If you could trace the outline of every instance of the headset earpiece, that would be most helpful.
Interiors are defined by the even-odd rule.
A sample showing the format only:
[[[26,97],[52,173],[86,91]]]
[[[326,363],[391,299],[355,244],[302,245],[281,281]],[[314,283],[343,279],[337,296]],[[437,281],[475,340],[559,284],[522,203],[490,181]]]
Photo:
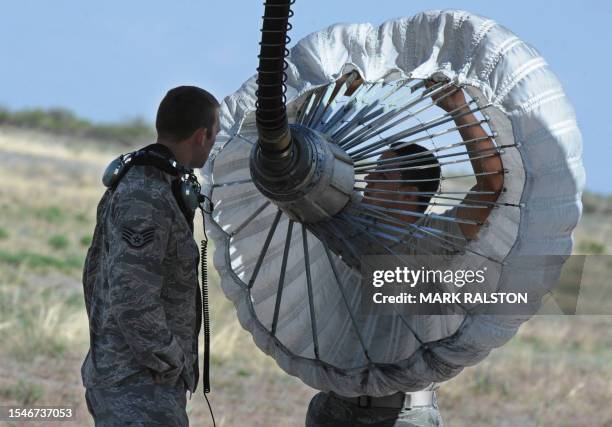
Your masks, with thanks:
[[[180,192],[185,206],[191,210],[195,211],[199,205],[199,203],[201,188],[197,179],[193,173],[190,173],[187,179],[181,177]]]
[[[108,165],[103,174],[102,181],[104,185],[108,188],[114,188],[118,183],[129,168],[126,164],[124,160],[124,154],[115,159]]]

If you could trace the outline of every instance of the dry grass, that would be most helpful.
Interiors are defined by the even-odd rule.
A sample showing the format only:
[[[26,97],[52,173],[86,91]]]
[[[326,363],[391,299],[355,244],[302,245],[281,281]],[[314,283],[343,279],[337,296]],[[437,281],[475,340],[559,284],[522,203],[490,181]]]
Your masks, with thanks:
[[[88,347],[88,332],[80,282],[81,264],[93,229],[96,205],[103,190],[100,181],[103,168],[122,148],[79,145],[74,141],[51,141],[48,136],[29,132],[0,130],[0,213],[0,399],[2,403],[75,405],[80,419],[71,425],[92,425],[85,407],[79,368]],[[528,321],[513,340],[476,367],[469,368],[456,378],[442,386],[439,394],[442,412],[448,426],[577,426],[612,425],[612,406],[607,403],[612,397],[612,318],[601,316],[542,316]],[[218,426],[302,426],[309,399],[315,392],[296,379],[283,373],[272,360],[257,349],[248,334],[240,328],[231,305],[221,293],[216,276],[211,272],[211,304],[213,315],[212,402]],[[609,242],[612,229],[610,217],[585,218],[577,240],[587,242],[583,248],[596,248]],[[187,404],[193,426],[211,425],[202,394],[199,390]]]

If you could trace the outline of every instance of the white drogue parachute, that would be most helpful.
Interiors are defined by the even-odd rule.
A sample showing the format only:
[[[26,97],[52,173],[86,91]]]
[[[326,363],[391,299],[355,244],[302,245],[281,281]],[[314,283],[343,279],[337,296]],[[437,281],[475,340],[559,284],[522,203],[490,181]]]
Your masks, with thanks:
[[[322,223],[302,223],[262,195],[252,181],[249,166],[250,149],[258,141],[255,123],[256,75],[223,101],[221,111],[222,131],[204,171],[204,192],[214,203],[214,212],[206,218],[216,245],[214,259],[224,293],[235,305],[241,325],[252,334],[257,347],[274,358],[282,369],[317,389],[349,396],[364,395],[381,396],[400,391],[413,391],[453,377],[465,367],[478,363],[494,348],[502,346],[530,316],[483,314],[471,309],[455,315],[406,315],[366,316],[360,313],[362,290],[358,260],[367,239],[392,253],[409,246],[411,255],[436,245],[458,249],[447,261],[454,268],[477,268],[485,262],[499,265],[498,276],[488,285],[494,290],[512,290],[518,286],[551,287],[572,247],[572,231],[580,217],[584,174],[581,157],[581,137],[572,108],[557,78],[537,51],[495,21],[461,11],[434,11],[386,22],[377,28],[369,24],[339,24],[309,35],[292,47],[288,60],[286,92],[289,123],[300,123],[322,133],[354,169],[354,190],[345,210]],[[477,238],[466,242],[451,233],[402,223],[364,199],[365,175],[378,165],[376,161],[392,144],[418,144],[437,157],[441,170],[439,185],[424,214],[442,221],[458,222],[451,208],[469,194],[475,179],[463,141],[451,116],[437,107],[431,96],[462,87],[468,106],[493,140],[503,163],[504,187]],[[359,75],[364,81],[352,94],[345,90]],[[343,88],[335,90],[338,78],[348,75]],[[418,153],[403,164],[418,164]],[[431,78],[439,83],[425,86],[424,81]],[[553,263],[545,255],[559,255]]]

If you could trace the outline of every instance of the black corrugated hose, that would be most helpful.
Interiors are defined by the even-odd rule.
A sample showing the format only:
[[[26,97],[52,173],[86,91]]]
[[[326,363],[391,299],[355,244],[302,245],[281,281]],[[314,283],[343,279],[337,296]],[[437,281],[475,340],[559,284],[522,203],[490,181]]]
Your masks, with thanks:
[[[201,267],[201,316],[204,333],[203,374],[203,393],[209,408],[214,427],[216,426],[213,410],[207,396],[211,389],[210,386],[210,315],[209,306],[207,270],[207,247],[208,239],[205,226],[205,213],[212,213],[212,202],[207,197],[202,196],[200,208],[202,214],[203,230],[204,238],[201,242],[200,267]],[[203,206],[206,201],[209,206],[207,210]]]
[[[293,14],[291,6],[296,0],[266,0],[264,4],[265,8],[260,46],[258,74],[257,85],[256,118],[259,135],[259,143],[262,150],[266,153],[281,153],[286,151],[291,143],[291,135],[289,130],[285,104],[286,100],[285,94],[287,77],[285,71],[288,65],[284,58],[290,53],[286,47],[291,40],[287,33],[292,27],[288,20]]]

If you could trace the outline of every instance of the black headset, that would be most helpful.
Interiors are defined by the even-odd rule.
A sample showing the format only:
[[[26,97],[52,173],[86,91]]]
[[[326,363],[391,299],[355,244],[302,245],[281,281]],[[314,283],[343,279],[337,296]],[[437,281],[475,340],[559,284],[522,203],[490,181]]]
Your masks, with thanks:
[[[121,155],[112,161],[107,167],[102,178],[102,182],[106,187],[114,190],[131,167],[137,165],[145,165],[152,166],[175,177],[172,183],[172,190],[177,203],[191,227],[195,212],[198,207],[205,213],[212,213],[212,204],[209,198],[201,194],[201,187],[193,170],[178,163],[170,149],[163,145],[156,143],[145,147],[136,151]]]

